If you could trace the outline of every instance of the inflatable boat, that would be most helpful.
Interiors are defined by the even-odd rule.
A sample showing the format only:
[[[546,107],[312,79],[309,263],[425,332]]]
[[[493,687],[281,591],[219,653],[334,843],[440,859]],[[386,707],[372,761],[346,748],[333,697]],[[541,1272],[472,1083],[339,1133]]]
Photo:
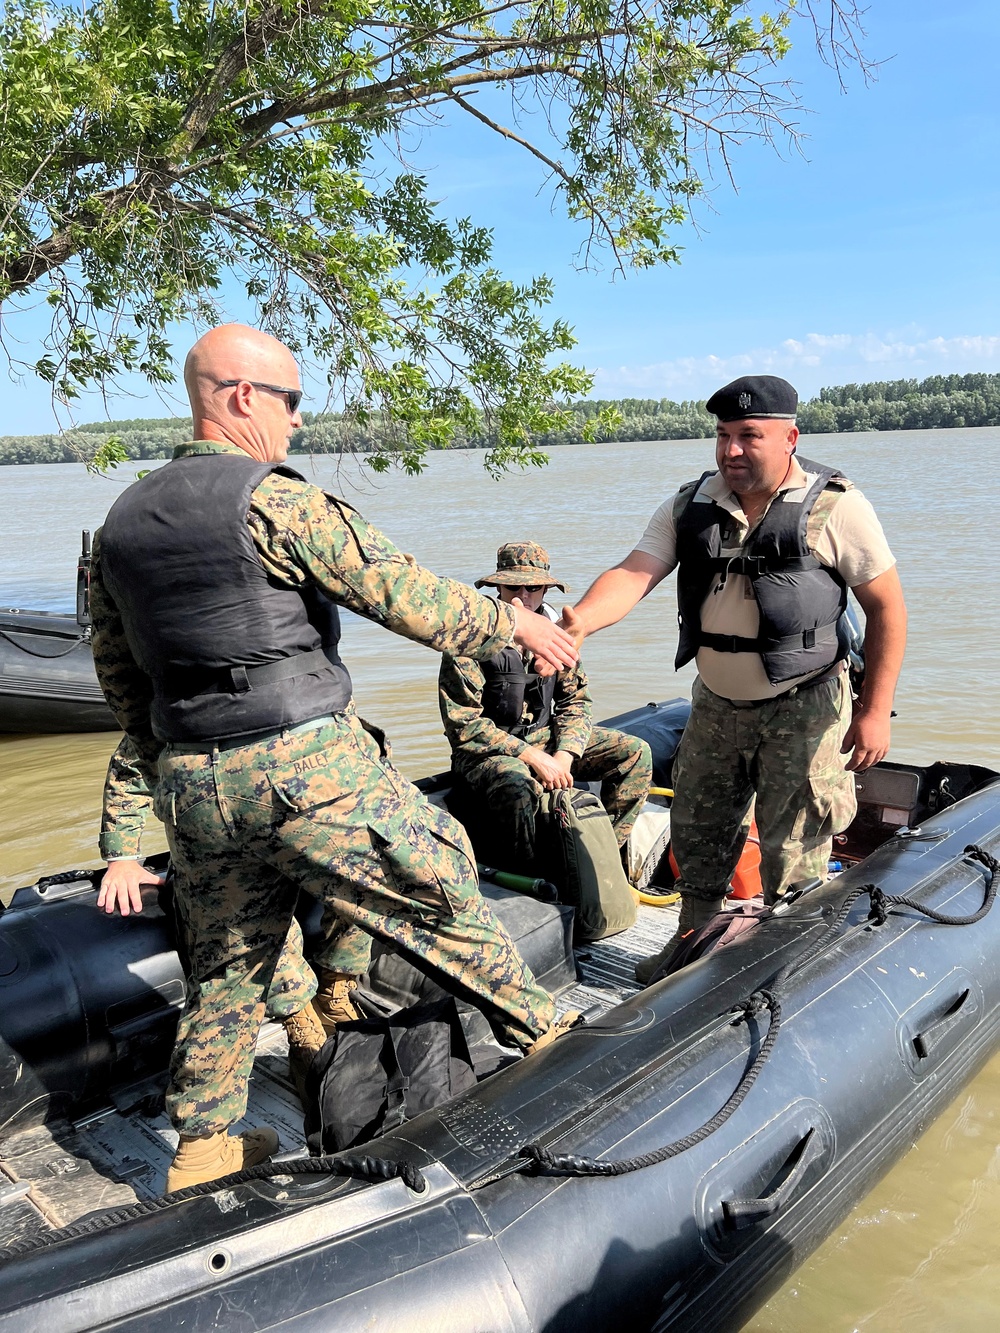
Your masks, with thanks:
[[[84,531],[77,577],[77,611],[75,615],[13,608],[0,609],[0,732],[31,733],[85,732],[118,729],[98,683],[90,646],[89,584],[90,534]]]
[[[87,630],[68,614],[0,608],[0,731],[26,733],[88,732],[118,728],[97,681]]]
[[[569,909],[485,885],[528,960],[565,1007],[588,1009],[588,1020],[542,1051],[506,1066],[461,1095],[351,1152],[310,1159],[280,1096],[291,1089],[274,1033],[261,1037],[248,1122],[279,1125],[282,1156],[240,1176],[159,1198],[171,1142],[158,1099],[184,987],[165,916],[151,896],[144,914],[123,920],[93,910],[99,872],[68,872],[20,890],[0,917],[0,1333],[89,1330],[429,1330],[453,1333],[737,1329],[906,1150],[1000,1044],[1000,774],[948,762],[922,768],[885,763],[859,779],[860,815],[835,849],[846,870],[782,903],[752,931],[651,987],[637,992],[630,968],[672,931],[669,908],[643,907],[635,928],[573,954]]]

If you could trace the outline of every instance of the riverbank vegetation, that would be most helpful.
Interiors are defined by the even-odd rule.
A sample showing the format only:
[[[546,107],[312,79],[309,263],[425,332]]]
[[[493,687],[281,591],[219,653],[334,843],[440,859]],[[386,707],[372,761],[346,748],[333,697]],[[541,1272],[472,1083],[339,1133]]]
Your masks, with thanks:
[[[374,447],[371,466],[417,469],[426,450],[483,439],[489,468],[539,460],[536,437],[578,428],[573,402],[590,392],[591,376],[565,359],[576,341],[565,321],[552,313],[553,283],[545,275],[510,280],[496,269],[490,228],[450,212],[434,174],[459,123],[527,157],[540,185],[577,225],[581,264],[639,269],[679,260],[678,240],[716,172],[734,169],[744,140],[795,142],[800,109],[796,86],[777,70],[797,25],[840,76],[851,62],[868,73],[860,48],[861,0],[698,0],[650,4],[645,0],[362,0],[343,6],[304,0],[216,0],[210,5],[159,0],[6,0],[0,22],[0,341],[14,366],[49,383],[58,405],[134,372],[157,387],[176,378],[176,330],[238,316],[269,330],[319,367],[352,425],[327,420],[315,436],[327,447]],[[70,442],[51,438],[44,447],[54,457]],[[37,337],[38,315],[48,312],[48,331]]]
[[[1000,425],[1000,375],[969,374],[823,388],[818,397],[800,405],[798,423],[803,434],[988,426]],[[665,399],[584,400],[571,406],[569,422],[563,429],[536,434],[532,444],[539,450],[588,440],[617,441],[694,439],[714,436],[715,424],[703,401],[675,402]],[[190,438],[191,422],[183,418],[125,420],[85,425],[63,435],[0,437],[0,464],[89,461],[112,440],[118,461],[168,459],[176,446]],[[290,442],[293,454],[390,453],[395,446],[392,433],[382,433],[377,415],[362,423],[340,414],[306,414]],[[490,448],[493,442],[485,433],[459,434],[446,446],[454,448]]]

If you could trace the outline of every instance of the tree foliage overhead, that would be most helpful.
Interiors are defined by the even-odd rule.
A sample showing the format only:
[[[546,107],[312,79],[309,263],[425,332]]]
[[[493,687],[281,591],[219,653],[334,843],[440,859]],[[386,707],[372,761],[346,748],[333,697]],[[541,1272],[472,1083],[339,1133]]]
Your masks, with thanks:
[[[490,462],[536,461],[530,437],[567,425],[563,404],[589,387],[588,375],[558,359],[574,344],[566,323],[543,315],[553,290],[547,277],[511,283],[492,265],[490,231],[441,209],[407,150],[411,129],[428,138],[465,116],[532,156],[571,218],[580,222],[583,258],[641,267],[677,259],[676,232],[704,187],[706,164],[750,135],[771,138],[788,128],[796,99],[771,71],[787,50],[791,0],[768,0],[763,14],[743,0],[257,0],[101,0],[63,4],[8,0],[0,18],[0,316],[11,359],[13,318],[32,303],[49,303],[52,323],[45,352],[33,366],[63,403],[125,371],[140,371],[155,385],[173,379],[170,325],[223,319],[238,277],[261,324],[327,369],[332,395],[364,422],[367,413],[395,423],[389,444],[413,467],[425,449],[485,431],[497,444]],[[857,13],[853,0],[805,0],[832,63],[856,56]]]

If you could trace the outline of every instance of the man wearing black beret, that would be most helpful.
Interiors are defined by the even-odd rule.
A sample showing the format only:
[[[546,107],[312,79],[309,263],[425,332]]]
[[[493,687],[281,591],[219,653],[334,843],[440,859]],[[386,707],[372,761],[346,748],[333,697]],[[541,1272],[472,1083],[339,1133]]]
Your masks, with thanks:
[[[741,854],[750,804],[755,798],[765,902],[773,904],[786,889],[827,873],[832,836],[848,826],[856,810],[853,775],[882,760],[889,747],[892,698],[905,647],[906,612],[895,562],[871,505],[837,469],[797,457],[796,390],[775,376],[745,376],[716,391],[706,406],[717,418],[716,469],[686,484],[657,510],[638,544],[622,562],[599,577],[576,607],[564,610],[564,625],[577,640],[618,621],[676,567],[680,639],[674,666],[697,660],[690,718],[675,763],[671,839],[680,870],[681,914],[678,934],[661,953],[637,965],[638,980],[648,981],[682,934],[703,924],[719,910]],[[854,592],[867,617],[865,681],[853,709],[846,667],[849,641],[845,617],[848,589]]]

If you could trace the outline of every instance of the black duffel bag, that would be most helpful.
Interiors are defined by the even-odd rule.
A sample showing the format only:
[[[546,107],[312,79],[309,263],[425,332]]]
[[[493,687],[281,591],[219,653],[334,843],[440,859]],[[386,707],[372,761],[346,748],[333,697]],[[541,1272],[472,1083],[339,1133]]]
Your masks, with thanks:
[[[311,1155],[329,1154],[361,1145],[476,1085],[476,1076],[454,999],[448,997],[402,1010],[388,1018],[377,1017],[341,1024],[315,1057],[306,1077],[305,1133]]]

